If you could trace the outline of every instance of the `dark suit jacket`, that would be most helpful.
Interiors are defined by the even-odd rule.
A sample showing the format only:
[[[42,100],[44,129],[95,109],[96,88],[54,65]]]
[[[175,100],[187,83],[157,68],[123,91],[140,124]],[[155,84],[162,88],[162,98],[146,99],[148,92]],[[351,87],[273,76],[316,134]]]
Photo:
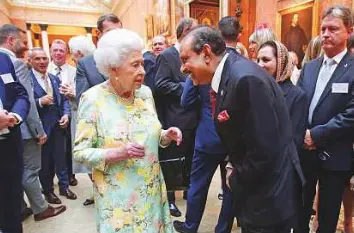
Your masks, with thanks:
[[[2,78],[0,78],[0,97],[4,108],[9,112],[17,113],[22,119],[24,122],[26,119],[30,108],[30,104],[28,99],[28,95],[24,87],[19,82],[15,72],[14,67],[11,60],[8,55],[4,54],[5,53],[0,53],[0,75],[8,74],[12,76],[12,80],[8,82]]]
[[[10,58],[13,64],[18,81],[21,83],[26,90],[30,104],[30,109],[26,120],[21,125],[21,130],[22,138],[25,139],[37,138],[45,134],[41,121],[39,117],[34,98],[33,87],[33,81],[31,77],[30,78],[30,73],[28,68],[26,64],[21,60],[17,58],[6,50],[1,50],[0,48],[0,52],[6,53]]]
[[[34,95],[37,106],[38,112],[42,122],[45,131],[49,138],[49,136],[54,127],[57,127],[59,121],[63,115],[68,115],[70,118],[70,104],[68,100],[64,95],[59,92],[60,83],[61,83],[58,77],[48,73],[52,86],[53,90],[54,104],[47,106],[39,106],[39,99],[47,94],[43,88],[40,85],[37,80],[32,71],[31,70],[31,74],[34,84]]]
[[[321,161],[321,165],[325,170],[340,171],[349,171],[352,169],[353,149],[354,117],[354,58],[347,53],[338,65],[321,96],[319,101],[314,110],[311,124],[308,123],[307,128],[310,129],[312,138],[314,141],[318,150],[309,152],[305,151],[300,155],[303,161],[311,159],[311,161],[303,162],[310,170],[314,163],[319,163],[318,153],[327,152],[331,157],[325,161]],[[320,69],[323,62],[323,56],[304,65],[297,85],[302,88],[306,93],[309,100],[307,108],[309,108],[314,92]],[[336,83],[341,83],[348,84],[348,93],[332,93],[332,85]]]
[[[194,86],[192,81],[189,77],[186,81],[182,95],[181,102],[182,107],[192,110],[196,108],[199,112],[199,116],[198,125],[196,133],[195,144],[195,149],[199,151],[203,152],[207,154],[217,154],[219,155],[224,154],[226,158],[227,151],[226,146],[222,144],[220,139],[216,131],[212,116],[211,107],[211,103],[209,93],[211,86],[210,84],[203,85],[199,86]]]
[[[94,60],[93,55],[92,55],[81,58],[78,62],[77,66],[76,81],[76,97],[77,103],[78,105],[82,94],[83,93],[90,88],[105,81],[106,81],[106,79],[103,74],[100,73],[97,68]]]
[[[299,152],[304,145],[304,139],[306,128],[308,112],[308,99],[306,93],[300,88],[296,86],[288,79],[283,82],[278,83],[282,90],[285,98],[287,107],[289,111],[290,117],[292,124],[292,128],[294,140]]]
[[[155,87],[155,71],[156,57],[149,51],[148,51],[143,54],[144,62],[144,69],[146,74],[145,75],[144,84],[151,88],[152,93],[154,93]]]
[[[182,131],[187,130],[192,130],[196,128],[197,120],[197,111],[184,109],[181,105],[180,101],[183,90],[183,86],[186,80],[186,76],[180,72],[181,64],[179,53],[174,46],[172,46],[161,53],[157,58],[156,64],[155,87],[155,99],[158,116],[164,128],[167,128],[173,126],[179,127]]]
[[[236,214],[240,222],[259,227],[274,225],[292,217],[297,211],[299,205],[301,189],[300,181],[303,182],[303,177],[291,128],[291,123],[283,93],[273,78],[263,69],[256,64],[237,54],[230,53],[225,63],[219,88],[216,109],[214,117],[217,131],[228,148],[231,161],[234,169],[230,179],[231,188],[234,196]],[[219,122],[218,116],[222,111],[227,111],[230,118],[223,122]]]

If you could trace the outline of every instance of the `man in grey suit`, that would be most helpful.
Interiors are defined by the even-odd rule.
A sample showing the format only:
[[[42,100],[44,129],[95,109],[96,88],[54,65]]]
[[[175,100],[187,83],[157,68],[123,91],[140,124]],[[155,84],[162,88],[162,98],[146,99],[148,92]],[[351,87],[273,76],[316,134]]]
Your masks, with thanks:
[[[76,99],[78,104],[80,99],[82,93],[83,93],[90,88],[107,80],[97,69],[94,59],[92,54],[91,56],[84,57],[79,60],[77,64],[76,83]],[[109,31],[114,30],[112,29],[122,28],[122,24],[120,20],[116,15],[112,14],[107,14],[100,16],[97,22],[98,36],[99,38],[103,35]]]
[[[25,88],[28,93],[30,104],[30,111],[26,120],[21,125],[21,131],[24,145],[23,156],[24,162],[23,181],[22,179],[23,188],[31,205],[35,220],[38,221],[58,215],[66,210],[66,206],[53,207],[49,205],[44,199],[41,192],[40,183],[38,173],[41,168],[41,145],[45,143],[47,139],[47,135],[45,133],[40,119],[38,113],[34,98],[33,89],[33,82],[29,75],[29,71],[25,63],[18,58],[24,58],[24,53],[27,49],[27,38],[25,32],[18,28],[12,25],[6,24],[0,28],[0,52],[6,53],[10,57],[15,69],[16,75],[21,83]],[[24,215],[29,215],[30,213],[28,208],[26,207]],[[24,201],[24,207],[27,205]]]

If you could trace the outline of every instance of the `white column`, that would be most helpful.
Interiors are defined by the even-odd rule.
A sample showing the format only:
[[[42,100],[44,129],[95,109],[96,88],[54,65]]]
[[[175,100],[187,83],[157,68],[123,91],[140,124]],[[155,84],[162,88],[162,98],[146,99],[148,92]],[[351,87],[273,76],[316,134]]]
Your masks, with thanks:
[[[30,23],[26,23],[26,30],[27,28],[26,32],[28,45],[28,49],[32,49],[33,47],[32,37],[31,30],[31,25]]]
[[[219,17],[220,19],[226,16],[228,16],[229,12],[228,14],[228,0],[220,0],[219,2],[219,6],[221,6],[220,8],[220,12]]]
[[[184,4],[184,17],[186,18],[190,17],[190,7],[189,3],[190,2]]]
[[[46,53],[49,59],[50,60],[51,60],[50,55],[50,50],[48,37],[47,30],[46,32],[48,25],[46,24],[41,24],[39,25],[41,29],[42,43],[42,47]]]

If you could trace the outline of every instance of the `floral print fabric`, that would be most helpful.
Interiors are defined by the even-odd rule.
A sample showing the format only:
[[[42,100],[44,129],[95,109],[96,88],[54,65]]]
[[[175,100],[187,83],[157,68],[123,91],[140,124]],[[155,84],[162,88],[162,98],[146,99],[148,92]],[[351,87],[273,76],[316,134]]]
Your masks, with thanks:
[[[111,91],[107,81],[90,89],[83,96],[79,105],[74,152],[74,159],[93,167],[93,172],[95,203],[97,211],[97,228],[99,233],[165,233],[174,232],[169,211],[165,184],[158,160],[158,148],[161,130],[161,125],[157,117],[151,92],[149,88],[144,86],[135,91],[135,99],[133,105],[126,105]],[[145,145],[145,157],[141,159],[128,159],[112,164],[105,164],[104,155],[109,148],[122,148],[129,141]]]

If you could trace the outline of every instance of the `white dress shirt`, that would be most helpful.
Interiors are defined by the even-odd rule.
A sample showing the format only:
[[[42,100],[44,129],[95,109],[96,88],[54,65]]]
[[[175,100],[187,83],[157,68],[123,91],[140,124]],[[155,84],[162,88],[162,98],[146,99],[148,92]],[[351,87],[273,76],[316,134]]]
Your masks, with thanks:
[[[317,105],[320,98],[322,94],[333,74],[338,65],[346,54],[347,53],[347,49],[346,47],[343,51],[332,58],[330,58],[325,55],[324,56],[323,62],[317,80],[314,94],[310,104],[308,121],[309,121],[310,125],[312,121],[313,112]]]
[[[32,71],[37,81],[40,85],[44,91],[46,91],[46,87],[45,82],[43,78],[45,76],[48,80],[48,84],[51,85],[51,81],[47,74],[43,74],[39,72],[32,68]]]
[[[214,92],[217,93],[218,93],[219,87],[221,81],[223,69],[227,58],[229,55],[229,53],[226,53],[220,62],[214,74],[212,79],[211,86]]]
[[[75,86],[76,68],[66,63],[64,65],[60,66],[61,72],[60,70],[60,75],[58,75],[59,78],[63,84],[68,84],[72,86],[75,90]],[[52,62],[51,62],[48,67],[48,72],[56,76],[58,76],[57,75],[59,71],[59,67]]]
[[[180,53],[180,44],[177,42],[174,46],[176,50]]]

